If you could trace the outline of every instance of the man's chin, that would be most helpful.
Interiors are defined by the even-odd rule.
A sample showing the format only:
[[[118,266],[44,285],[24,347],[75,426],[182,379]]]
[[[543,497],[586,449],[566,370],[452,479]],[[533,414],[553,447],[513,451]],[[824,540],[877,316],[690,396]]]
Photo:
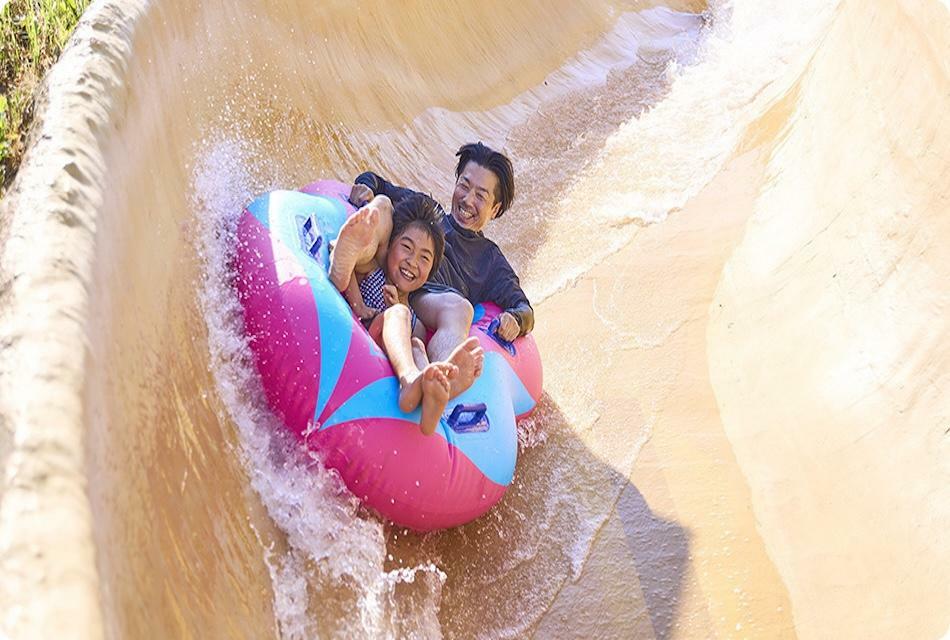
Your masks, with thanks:
[[[459,226],[469,230],[474,230],[473,225],[475,221],[465,218],[461,218],[460,216],[453,214],[453,218]]]

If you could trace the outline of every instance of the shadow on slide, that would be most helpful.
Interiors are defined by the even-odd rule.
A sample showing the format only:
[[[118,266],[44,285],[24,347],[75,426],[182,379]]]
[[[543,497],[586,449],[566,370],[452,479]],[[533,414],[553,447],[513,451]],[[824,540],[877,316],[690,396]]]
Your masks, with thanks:
[[[438,616],[445,636],[522,637],[575,632],[587,637],[600,632],[668,639],[676,618],[689,552],[689,534],[684,528],[657,516],[634,485],[621,473],[595,456],[578,437],[574,427],[551,396],[544,393],[536,413],[520,426],[523,446],[514,483],[495,510],[469,525],[421,537],[390,529],[388,551],[394,555],[389,568],[408,567],[434,561],[447,575]]]

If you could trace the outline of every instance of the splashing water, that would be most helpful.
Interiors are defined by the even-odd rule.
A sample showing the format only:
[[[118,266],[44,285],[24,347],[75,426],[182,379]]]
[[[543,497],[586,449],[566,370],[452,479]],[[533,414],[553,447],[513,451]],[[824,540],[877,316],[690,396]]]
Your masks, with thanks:
[[[281,438],[280,422],[268,409],[243,329],[242,310],[230,283],[234,276],[229,266],[230,250],[235,241],[238,214],[255,192],[266,190],[269,181],[251,175],[249,168],[255,145],[234,138],[212,141],[206,137],[193,174],[193,204],[199,226],[200,254],[206,267],[199,297],[210,335],[210,365],[219,393],[239,434],[240,452],[252,486],[272,519],[285,535],[288,548],[261,540],[274,594],[274,612],[283,638],[313,637],[320,629],[379,637],[393,635],[394,629],[407,627],[394,596],[398,586],[414,584],[421,573],[429,593],[423,606],[431,610],[421,620],[434,619],[444,575],[433,563],[385,571],[386,538],[383,524],[360,510],[358,500],[347,490],[336,473],[325,468],[320,460]],[[319,600],[328,586],[355,591],[352,609],[358,615],[323,617],[312,603]],[[425,630],[430,638],[437,628]]]

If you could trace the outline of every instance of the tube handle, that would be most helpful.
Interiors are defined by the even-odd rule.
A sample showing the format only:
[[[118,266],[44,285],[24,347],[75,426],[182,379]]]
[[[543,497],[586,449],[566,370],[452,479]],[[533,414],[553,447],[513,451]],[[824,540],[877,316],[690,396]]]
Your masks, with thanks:
[[[500,320],[496,316],[490,323],[485,333],[504,349],[507,353],[513,357],[517,355],[516,348],[513,343],[502,338],[496,333],[500,325]]]
[[[319,232],[315,216],[311,215],[307,219],[303,224],[302,229],[301,236],[303,248],[313,257],[317,258],[318,254],[323,242],[323,238]]]
[[[490,429],[490,424],[487,414],[487,406],[483,403],[464,404],[460,403],[455,406],[447,419],[448,426],[454,431],[461,434],[486,432]]]

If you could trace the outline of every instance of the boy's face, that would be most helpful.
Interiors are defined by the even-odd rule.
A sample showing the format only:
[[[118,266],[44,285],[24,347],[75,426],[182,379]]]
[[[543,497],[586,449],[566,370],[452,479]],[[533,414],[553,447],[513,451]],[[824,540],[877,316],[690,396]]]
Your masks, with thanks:
[[[498,178],[494,172],[470,160],[465,166],[456,183],[452,198],[451,215],[460,226],[475,232],[481,231],[498,213],[501,203],[496,201],[495,194],[499,184]]]
[[[389,280],[401,293],[408,293],[420,288],[427,280],[431,271],[435,255],[435,248],[431,236],[423,229],[415,225],[409,225],[391,242],[386,260],[386,272]]]

